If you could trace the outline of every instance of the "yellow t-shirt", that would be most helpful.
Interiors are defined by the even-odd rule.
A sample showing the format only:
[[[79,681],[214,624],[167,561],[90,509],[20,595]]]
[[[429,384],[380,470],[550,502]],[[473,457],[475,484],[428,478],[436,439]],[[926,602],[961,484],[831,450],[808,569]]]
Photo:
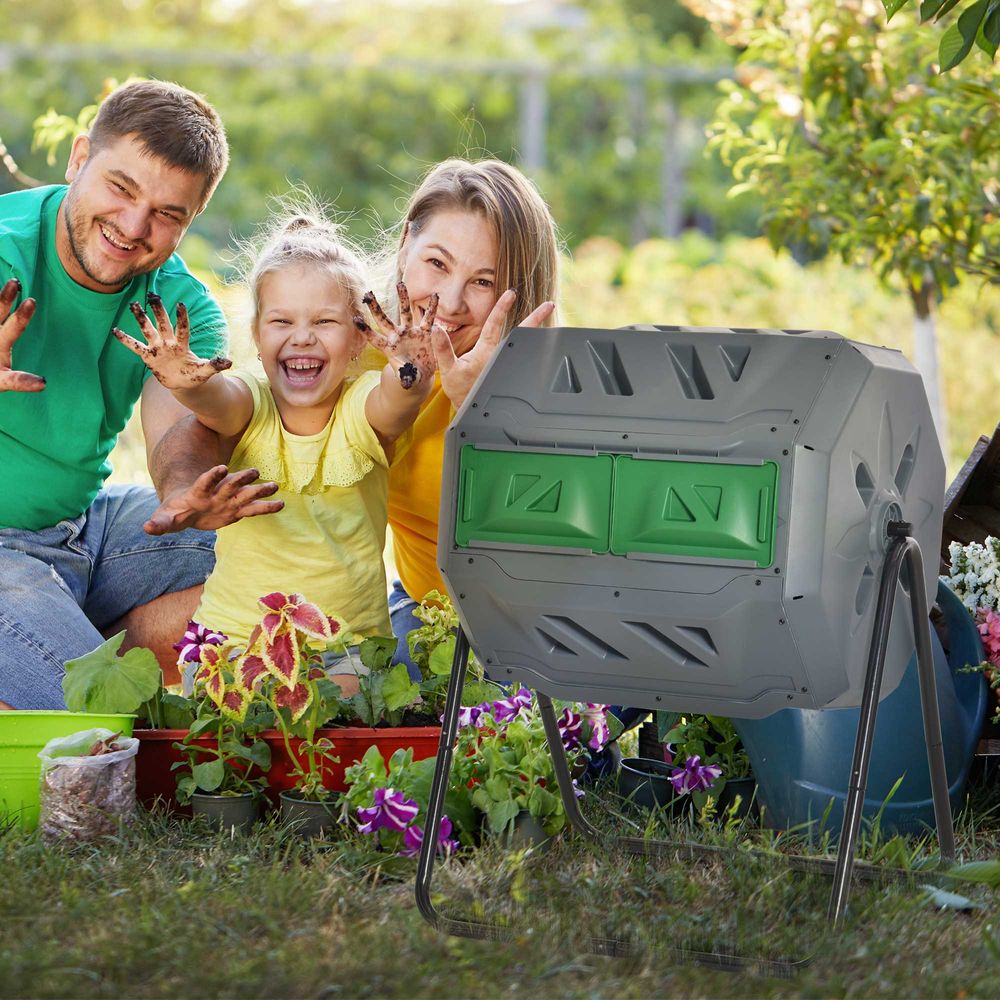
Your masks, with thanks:
[[[257,599],[272,592],[298,593],[330,615],[338,617],[353,633],[390,635],[383,552],[387,519],[388,463],[377,436],[364,415],[366,397],[379,382],[379,372],[367,372],[346,383],[328,425],[316,435],[292,435],[283,427],[267,381],[247,371],[233,373],[248,385],[253,396],[254,414],[231,459],[230,469],[259,468],[262,480],[276,480],[284,507],[279,513],[241,520],[218,531],[215,549],[217,563],[207,582],[194,620],[245,642],[263,612]]]
[[[441,387],[439,376],[435,376],[435,384],[427,400],[421,408],[412,428],[412,438],[405,450],[400,448],[390,470],[389,481],[389,522],[392,528],[395,563],[401,581],[408,594],[419,602],[429,590],[446,591],[437,566],[437,544],[444,441],[444,433],[456,412]]]

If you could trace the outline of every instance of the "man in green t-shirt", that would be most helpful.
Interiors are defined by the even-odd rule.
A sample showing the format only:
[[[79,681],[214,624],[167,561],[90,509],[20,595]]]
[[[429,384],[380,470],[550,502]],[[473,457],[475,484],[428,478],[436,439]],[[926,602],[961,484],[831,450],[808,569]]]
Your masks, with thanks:
[[[160,502],[153,490],[141,487],[103,487],[111,468],[108,456],[138,399],[152,477],[169,509],[171,496],[219,457],[219,441],[211,432],[194,430],[195,437],[171,438],[170,430],[189,414],[110,333],[112,327],[135,329],[137,311],[165,312],[175,324],[180,302],[185,306],[193,351],[207,360],[226,351],[226,325],[220,307],[174,252],[191,222],[203,210],[228,164],[228,149],[222,124],[212,106],[183,87],[155,81],[138,81],[118,89],[105,100],[90,132],[74,139],[64,186],[37,188],[0,197],[0,647],[0,708],[47,709],[64,707],[61,684],[65,661],[93,649],[108,635],[127,627],[127,644],[152,646],[164,666],[172,661],[171,643],[181,636],[213,563],[213,535],[194,529],[164,536],[148,521]],[[210,482],[237,504],[251,504],[272,491],[216,468]],[[218,526],[195,510],[174,511],[174,522],[190,529]]]

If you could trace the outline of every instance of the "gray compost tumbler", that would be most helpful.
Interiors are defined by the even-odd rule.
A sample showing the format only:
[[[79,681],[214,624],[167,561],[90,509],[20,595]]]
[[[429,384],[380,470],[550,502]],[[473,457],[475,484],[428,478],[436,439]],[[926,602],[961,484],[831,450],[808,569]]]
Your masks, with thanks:
[[[926,625],[928,602],[934,599],[945,480],[944,462],[920,376],[898,351],[851,342],[833,332],[645,326],[622,329],[514,330],[446,432],[438,561],[458,610],[463,632],[493,679],[521,681],[548,697],[692,711],[756,720],[782,709],[863,706],[868,687],[873,705],[897,686]],[[438,771],[450,756],[447,708]],[[835,919],[842,912],[845,896],[831,906]],[[417,879],[429,878],[432,854]],[[919,550],[932,554],[924,568]]]

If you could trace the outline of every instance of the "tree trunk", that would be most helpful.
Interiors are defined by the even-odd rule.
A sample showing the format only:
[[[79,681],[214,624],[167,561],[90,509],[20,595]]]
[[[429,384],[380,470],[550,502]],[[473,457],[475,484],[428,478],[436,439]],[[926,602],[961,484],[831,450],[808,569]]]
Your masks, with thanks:
[[[935,321],[932,309],[934,286],[933,279],[925,278],[919,287],[909,289],[914,309],[912,361],[922,375],[932,415],[941,445],[947,460],[948,450],[946,410],[944,406],[937,352]]]

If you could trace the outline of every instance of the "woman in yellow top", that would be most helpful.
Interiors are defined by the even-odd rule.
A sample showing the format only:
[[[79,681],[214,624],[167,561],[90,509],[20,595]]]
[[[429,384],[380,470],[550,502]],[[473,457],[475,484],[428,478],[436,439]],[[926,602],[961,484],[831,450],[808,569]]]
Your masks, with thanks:
[[[387,515],[388,471],[393,443],[409,427],[433,385],[434,363],[429,336],[436,306],[433,294],[424,301],[419,324],[413,325],[402,288],[404,325],[395,329],[391,338],[373,335],[360,316],[368,280],[361,258],[342,242],[335,226],[320,217],[300,214],[275,223],[247,277],[253,301],[252,333],[266,377],[247,371],[220,374],[231,365],[224,359],[201,360],[188,349],[187,312],[179,305],[175,332],[160,302],[150,295],[155,327],[136,302],[132,308],[146,343],[115,330],[118,339],[142,358],[158,380],[206,426],[225,437],[240,436],[231,462],[234,468],[256,467],[279,486],[285,506],[277,514],[241,520],[217,532],[216,565],[205,585],[195,622],[245,643],[261,615],[258,598],[274,592],[303,594],[327,613],[336,615],[356,635],[386,634],[389,627],[383,553]],[[365,342],[363,330],[391,354],[383,370],[348,375]]]
[[[396,281],[402,281],[418,314],[425,317],[437,303],[432,340],[439,371],[428,398],[421,406],[413,426],[411,441],[389,468],[389,515],[398,577],[389,598],[393,631],[400,641],[396,658],[416,670],[407,653],[406,633],[421,624],[411,612],[429,590],[445,590],[436,563],[444,431],[505,334],[514,326],[552,325],[558,289],[558,246],[552,215],[540,194],[519,170],[501,161],[450,159],[439,164],[427,174],[408,201],[396,254]]]

